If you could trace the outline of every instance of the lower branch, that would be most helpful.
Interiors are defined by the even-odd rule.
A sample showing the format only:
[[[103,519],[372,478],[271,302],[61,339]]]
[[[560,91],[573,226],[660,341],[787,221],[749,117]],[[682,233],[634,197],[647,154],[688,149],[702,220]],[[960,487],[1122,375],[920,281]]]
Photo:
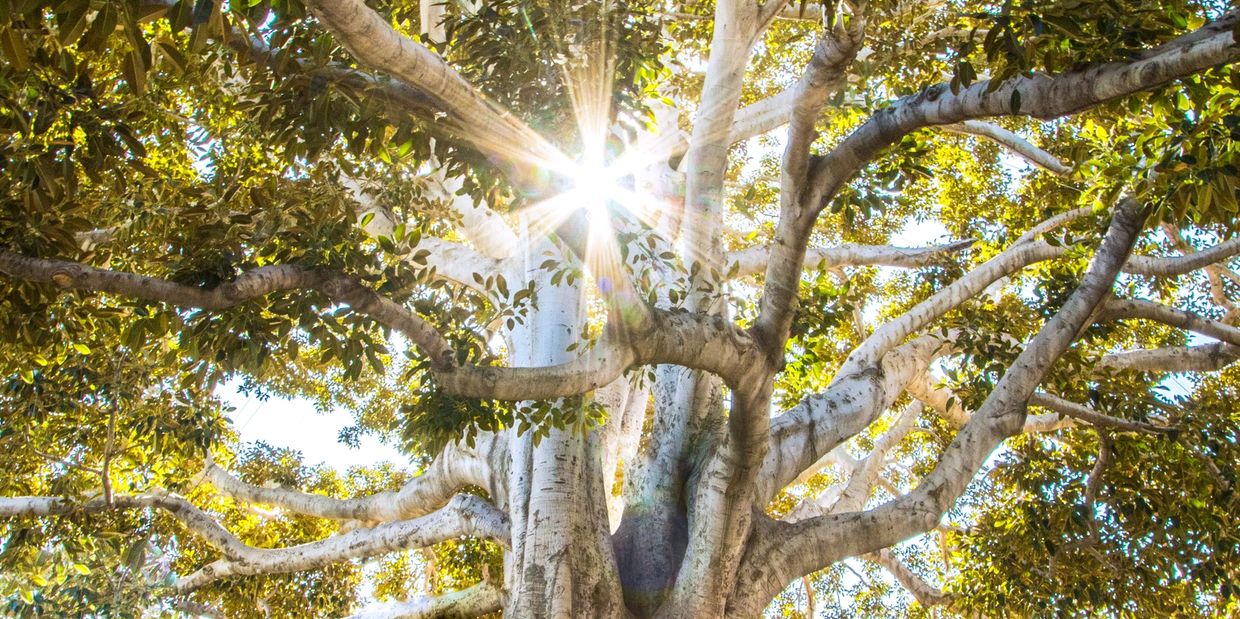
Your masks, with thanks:
[[[248,484],[233,476],[209,459],[201,476],[220,492],[235,499],[251,503],[271,505],[293,512],[327,519],[369,522],[382,522],[414,518],[431,512],[443,506],[465,485],[474,485],[491,489],[490,468],[484,459],[465,452],[460,445],[452,443],[442,451],[422,474],[412,479],[396,492],[383,492],[361,498],[341,499],[284,488],[268,488]],[[484,438],[475,443],[475,449],[488,450],[488,441]],[[490,449],[500,448],[504,443],[491,437]]]
[[[469,588],[433,597],[424,597],[404,602],[400,602],[364,610],[358,614],[352,615],[346,619],[430,619],[446,617],[474,617],[496,612],[502,609],[504,604],[504,596],[501,590],[487,582],[482,582]]]
[[[862,556],[863,558],[883,567],[915,598],[920,605],[926,608],[943,605],[950,605],[954,597],[945,593],[939,588],[929,583],[905,564],[889,549],[883,549]]]
[[[358,529],[320,541],[280,549],[260,549],[246,546],[239,555],[216,561],[177,581],[174,586],[177,593],[188,593],[224,577],[305,571],[356,558],[367,557],[402,549],[424,547],[446,540],[464,536],[483,538],[508,545],[509,525],[507,516],[481,498],[471,495],[457,495],[446,507],[418,519],[382,524],[370,529]]]

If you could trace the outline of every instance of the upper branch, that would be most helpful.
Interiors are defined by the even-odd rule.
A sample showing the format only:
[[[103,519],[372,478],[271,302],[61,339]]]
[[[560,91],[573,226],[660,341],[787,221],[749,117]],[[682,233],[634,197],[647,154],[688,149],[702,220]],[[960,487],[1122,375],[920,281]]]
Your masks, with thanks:
[[[0,272],[25,281],[53,284],[62,289],[94,290],[161,302],[180,307],[221,310],[279,291],[313,289],[405,335],[432,361],[430,370],[437,383],[448,392],[461,397],[516,401],[552,399],[581,394],[604,386],[635,365],[670,363],[719,374],[726,382],[734,383],[753,359],[754,344],[748,333],[721,319],[680,312],[654,311],[640,332],[611,326],[602,340],[571,361],[548,367],[498,367],[457,364],[453,349],[432,324],[402,305],[382,296],[350,276],[291,265],[264,266],[241,274],[236,280],[213,288],[202,288],[153,277],[101,269],[70,261],[33,258],[0,249]]]
[[[842,266],[884,266],[902,268],[919,268],[945,262],[950,254],[969,248],[976,240],[967,239],[946,244],[924,247],[902,247],[886,245],[862,245],[850,244],[834,247],[808,249],[807,262],[820,269],[829,269]],[[736,265],[736,277],[743,277],[761,272],[765,269],[771,253],[770,246],[760,246],[732,252],[728,256],[728,265]]]
[[[1098,317],[1099,322],[1121,319],[1145,319],[1177,327],[1221,340],[1230,344],[1240,346],[1240,329],[1220,322],[1202,317],[1187,311],[1140,299],[1108,301]]]
[[[12,277],[38,283],[50,283],[62,289],[77,289],[111,293],[166,303],[179,307],[218,310],[226,309],[276,292],[303,289],[318,290],[333,300],[344,304],[407,336],[438,368],[447,369],[455,365],[452,348],[434,327],[415,313],[381,296],[351,277],[292,265],[268,265],[245,272],[233,281],[211,288],[202,288],[153,277],[101,269],[70,261],[34,258],[0,249],[0,271]]]
[[[435,108],[447,114],[457,130],[481,151],[500,163],[507,164],[533,156],[548,157],[557,151],[537,133],[511,114],[489,101],[440,57],[422,45],[399,33],[381,16],[361,0],[309,0],[305,2],[316,16],[359,61],[377,70],[391,74],[416,89],[433,102]],[[505,171],[519,175],[515,180],[520,186],[530,182],[519,166],[505,165]]]
[[[1163,257],[1135,256],[1131,257],[1125,270],[1129,273],[1154,276],[1169,277],[1183,274],[1210,266],[1240,254],[1240,237],[1236,237],[1204,250],[1176,257]]]
[[[1210,344],[1188,347],[1169,347],[1145,350],[1130,350],[1106,355],[1096,364],[1095,368],[1119,370],[1128,369],[1152,372],[1197,372],[1216,371],[1228,366],[1240,358],[1240,348],[1224,342],[1215,342]]]
[[[1048,119],[1069,115],[1115,99],[1161,86],[1178,78],[1197,73],[1216,65],[1235,61],[1240,55],[1231,30],[1240,15],[1240,11],[1234,11],[1194,32],[1138,55],[1131,61],[1106,63],[1054,76],[1041,74],[1010,79],[992,91],[990,81],[978,82],[953,94],[945,83],[929,88],[916,95],[902,99],[877,113],[816,164],[812,172],[814,188],[805,197],[805,207],[818,211],[836,194],[842,185],[883,149],[913,130],[934,125],[945,125],[983,117],[1019,114]]]

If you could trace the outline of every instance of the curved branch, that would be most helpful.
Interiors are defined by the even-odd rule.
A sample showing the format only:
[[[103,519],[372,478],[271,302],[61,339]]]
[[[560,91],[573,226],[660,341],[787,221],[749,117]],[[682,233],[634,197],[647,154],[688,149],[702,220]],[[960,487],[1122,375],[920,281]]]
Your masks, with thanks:
[[[442,509],[416,519],[381,524],[371,529],[357,529],[319,541],[286,548],[268,549],[245,547],[240,555],[216,561],[177,581],[174,588],[177,593],[188,593],[224,577],[305,571],[356,558],[367,557],[402,549],[424,547],[443,541],[463,536],[483,538],[508,545],[509,525],[507,516],[481,498],[471,495],[457,495]]]
[[[882,150],[915,129],[992,116],[1027,115],[1044,120],[1069,115],[1118,98],[1162,86],[1178,78],[1197,73],[1219,64],[1234,62],[1240,55],[1233,38],[1232,27],[1240,18],[1240,12],[1233,10],[1220,19],[1194,32],[1137,55],[1131,61],[1106,63],[1054,76],[1041,74],[1007,80],[996,89],[988,80],[978,82],[953,94],[946,84],[931,87],[916,95],[902,99],[876,114],[816,164],[813,173],[814,190],[808,193],[804,202],[807,209],[819,212],[841,187]]]
[[[15,278],[38,283],[50,283],[62,289],[76,289],[110,293],[165,303],[178,307],[217,310],[227,309],[276,292],[304,289],[317,290],[337,302],[342,303],[405,335],[431,360],[434,367],[445,369],[455,365],[452,348],[434,327],[415,313],[379,295],[352,277],[291,265],[268,265],[245,272],[232,281],[212,288],[202,288],[153,277],[96,268],[70,261],[33,258],[0,249],[0,272]]]
[[[284,510],[327,519],[369,522],[383,522],[408,519],[429,513],[445,505],[463,486],[474,485],[490,488],[490,472],[484,460],[465,453],[454,442],[440,453],[421,475],[415,477],[396,492],[382,492],[361,498],[341,499],[284,488],[259,487],[240,480],[209,460],[201,476],[223,494],[240,501],[276,506]]]
[[[878,551],[866,554],[863,558],[883,567],[895,578],[897,582],[911,594],[922,607],[931,607],[951,604],[954,597],[928,582],[905,564],[889,549],[884,548]]]
[[[949,254],[967,249],[975,243],[976,239],[967,239],[946,244],[919,248],[911,248],[886,245],[845,245],[827,248],[810,248],[807,253],[806,263],[818,269],[828,269],[845,266],[883,266],[901,268],[918,268],[945,262]],[[770,246],[760,246],[732,252],[728,256],[729,271],[733,268],[737,269],[735,277],[744,277],[764,271],[771,251]]]
[[[504,596],[500,589],[485,581],[468,588],[434,597],[423,597],[404,602],[399,602],[364,610],[357,614],[350,616],[346,619],[430,619],[444,617],[475,617],[498,611],[503,608]]]
[[[1070,174],[1072,169],[1050,153],[1034,145],[1018,135],[995,124],[971,120],[967,120],[956,124],[946,125],[942,127],[945,131],[958,134],[979,136],[992,141],[1021,157],[1035,166],[1057,176],[1066,176]]]
[[[553,399],[577,395],[605,386],[634,364],[670,363],[715,373],[731,384],[743,377],[753,361],[754,342],[749,334],[719,317],[709,317],[681,312],[653,311],[641,332],[614,332],[570,362],[554,366],[530,368],[456,365],[454,350],[433,326],[414,312],[382,296],[349,276],[288,265],[263,266],[241,274],[234,281],[211,288],[202,288],[153,277],[100,269],[69,261],[33,258],[0,249],[0,272],[25,281],[53,284],[62,289],[78,289],[119,294],[183,307],[215,310],[226,309],[275,292],[299,289],[315,290],[407,336],[431,361],[431,373],[439,386],[459,397],[515,401]]]
[[[1201,269],[1228,259],[1240,254],[1240,237],[1235,237],[1210,248],[1176,257],[1131,256],[1125,270],[1134,274],[1165,277],[1175,276]]]

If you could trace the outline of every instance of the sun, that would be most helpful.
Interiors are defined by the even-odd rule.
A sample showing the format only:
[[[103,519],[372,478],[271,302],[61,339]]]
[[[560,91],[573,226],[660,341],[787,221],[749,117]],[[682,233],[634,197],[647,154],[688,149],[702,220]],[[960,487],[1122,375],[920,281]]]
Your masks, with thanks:
[[[609,168],[598,159],[590,159],[576,166],[569,177],[572,187],[570,191],[576,199],[581,200],[581,206],[593,226],[606,223],[610,217],[610,206],[625,198],[625,190],[620,184],[621,172],[613,168]]]

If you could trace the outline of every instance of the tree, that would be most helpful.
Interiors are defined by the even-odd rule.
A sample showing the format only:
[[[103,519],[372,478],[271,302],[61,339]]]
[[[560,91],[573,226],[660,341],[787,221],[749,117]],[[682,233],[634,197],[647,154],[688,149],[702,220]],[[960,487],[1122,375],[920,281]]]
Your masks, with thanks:
[[[1195,0],[1020,3],[898,1],[786,2],[315,0],[6,1],[0,13],[0,257],[2,597],[17,616],[341,616],[379,599],[363,616],[725,616],[853,614],[1223,614],[1236,611],[1240,543],[1234,467],[1240,456],[1237,290],[1238,106],[1240,13],[1223,3]],[[410,461],[342,472],[302,462],[299,453],[239,442],[217,392],[225,380],[261,397],[303,397],[356,414],[344,442],[368,432],[400,446]],[[896,247],[893,236],[918,232],[926,247]]]

